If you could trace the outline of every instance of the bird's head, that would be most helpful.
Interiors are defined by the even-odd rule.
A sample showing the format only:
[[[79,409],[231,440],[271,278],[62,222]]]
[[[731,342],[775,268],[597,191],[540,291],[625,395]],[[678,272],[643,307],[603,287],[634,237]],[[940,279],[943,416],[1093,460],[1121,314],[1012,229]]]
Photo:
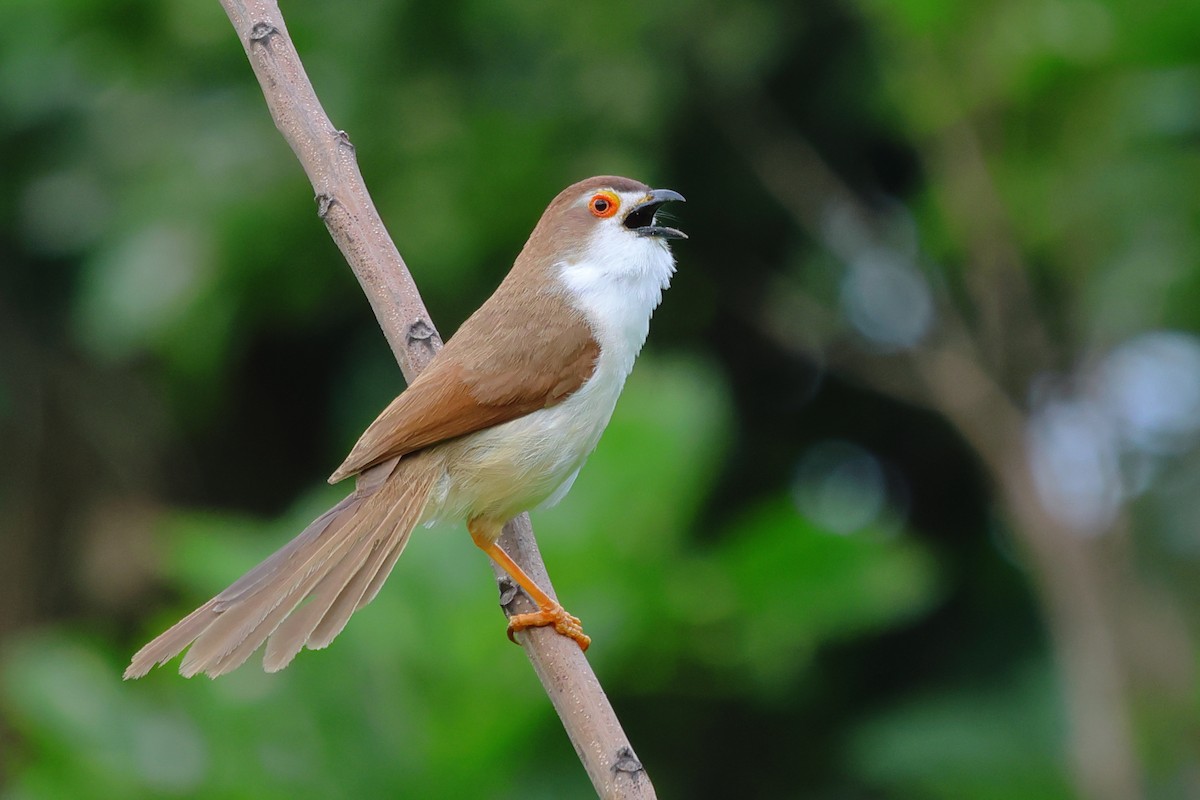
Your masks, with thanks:
[[[685,201],[682,195],[670,189],[653,189],[635,180],[614,176],[598,176],[581,181],[566,188],[551,202],[530,238],[527,248],[553,262],[593,258],[605,261],[631,259],[635,261],[668,253],[668,240],[688,238],[681,230],[659,224],[658,213],[663,203]]]
[[[574,207],[586,209],[587,213],[594,219],[593,226],[597,231],[610,232],[619,235],[632,235],[642,238],[663,240],[688,238],[681,230],[657,224],[657,213],[664,203],[672,201],[683,202],[685,198],[677,192],[669,189],[652,189],[642,184],[627,179],[609,178],[584,181],[575,199]]]
[[[688,238],[681,230],[658,224],[657,215],[662,204],[673,201],[684,202],[684,196],[670,189],[654,189],[634,180],[613,176],[601,176],[582,181],[564,191],[559,198],[570,202],[565,211],[591,229],[591,236],[607,238],[633,237],[660,244],[672,239]]]

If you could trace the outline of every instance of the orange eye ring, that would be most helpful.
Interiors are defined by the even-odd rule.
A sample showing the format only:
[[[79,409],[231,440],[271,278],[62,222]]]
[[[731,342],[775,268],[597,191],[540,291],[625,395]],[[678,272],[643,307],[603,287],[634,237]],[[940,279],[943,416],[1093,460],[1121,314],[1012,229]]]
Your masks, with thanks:
[[[601,191],[596,194],[589,200],[588,207],[591,213],[598,218],[609,218],[616,214],[620,206],[620,200],[613,192],[607,191]]]

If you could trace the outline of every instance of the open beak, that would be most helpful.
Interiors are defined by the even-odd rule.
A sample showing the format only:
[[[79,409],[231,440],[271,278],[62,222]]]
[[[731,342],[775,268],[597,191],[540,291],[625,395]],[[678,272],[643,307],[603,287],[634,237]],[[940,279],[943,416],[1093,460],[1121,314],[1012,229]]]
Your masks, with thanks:
[[[687,239],[687,235],[677,229],[655,224],[655,216],[660,206],[668,201],[685,202],[684,197],[677,192],[667,189],[653,189],[640,201],[630,209],[624,220],[625,227],[644,237],[654,237],[664,239]]]

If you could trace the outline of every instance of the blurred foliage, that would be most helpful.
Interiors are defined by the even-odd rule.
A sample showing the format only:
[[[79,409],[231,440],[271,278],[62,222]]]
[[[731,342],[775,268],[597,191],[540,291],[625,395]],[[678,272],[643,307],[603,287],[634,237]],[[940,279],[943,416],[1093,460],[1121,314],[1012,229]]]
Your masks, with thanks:
[[[494,796],[560,795],[587,792],[568,743],[532,740],[551,711],[526,663],[503,638],[485,562],[463,536],[450,540],[439,530],[413,540],[390,591],[381,596],[322,658],[307,658],[275,677],[241,669],[228,680],[182,682],[167,669],[138,684],[122,684],[117,668],[123,653],[60,629],[25,638],[8,660],[5,672],[11,719],[41,757],[25,766],[18,759],[12,797],[39,797],[51,787],[70,796],[165,795],[360,797],[396,792],[415,797],[472,795],[485,785]],[[559,585],[579,588],[572,603],[597,637],[611,642],[594,654],[597,670],[639,665],[638,692],[672,687],[689,666],[699,664],[734,695],[768,699],[805,667],[820,642],[900,620],[922,608],[931,596],[933,567],[916,545],[895,540],[882,549],[812,528],[784,509],[769,509],[748,521],[729,548],[701,555],[687,552],[686,531],[717,453],[720,398],[691,392],[708,378],[703,369],[644,362],[591,465],[601,478],[568,506],[536,515],[542,539],[562,541],[549,549]],[[280,520],[264,524],[228,515],[179,512],[162,519],[162,535],[173,543],[167,573],[188,595],[201,596],[253,557],[252,535],[282,542],[333,497],[326,489]],[[633,486],[654,485],[678,503],[624,501]],[[621,525],[606,524],[596,509],[621,507]],[[151,624],[169,625],[171,609]],[[803,595],[787,596],[799,580]]]
[[[662,797],[989,798],[1116,797],[1089,756],[1089,734],[1116,735],[1113,765],[1131,759],[1144,797],[1183,798],[1200,793],[1200,649],[1199,431],[1200,223],[1200,5],[1109,0],[821,2],[677,0],[566,5],[541,1],[298,3],[285,7],[288,26],[330,118],[350,133],[376,201],[445,335],[497,284],[546,202],[566,184],[591,174],[621,173],[682,191],[680,269],[608,432],[566,501],[534,518],[556,588],[596,641],[589,655]],[[320,480],[403,383],[359,290],[315,216],[311,188],[272,124],[238,42],[218,4],[8,0],[0,6],[0,484],[0,797],[576,797],[591,791],[525,658],[505,641],[487,564],[458,529],[417,533],[387,587],[327,652],[305,654],[278,676],[247,667],[216,682],[181,680],[169,667],[130,685],[119,674],[138,645],[240,575],[341,495]],[[1099,702],[1073,655],[1096,656],[1054,587],[1070,586],[1077,557],[1097,580],[1102,664],[1117,664],[1120,681]],[[929,389],[946,354],[972,362],[1023,423],[1018,431]],[[1062,541],[1070,558],[1041,559],[1038,541]],[[951,388],[980,386],[962,369]],[[987,435],[1003,431],[1000,460]]]

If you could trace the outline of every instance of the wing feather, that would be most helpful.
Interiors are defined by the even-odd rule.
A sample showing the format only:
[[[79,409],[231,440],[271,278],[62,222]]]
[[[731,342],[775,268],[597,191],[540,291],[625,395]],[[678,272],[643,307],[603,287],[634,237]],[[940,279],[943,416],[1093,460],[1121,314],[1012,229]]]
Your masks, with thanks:
[[[593,374],[600,349],[584,316],[570,306],[561,294],[553,292],[536,293],[532,301],[517,305],[513,292],[503,292],[503,287],[465,323],[420,376],[381,413],[360,438],[343,464],[329,477],[332,483],[379,463],[555,405],[579,389]]]

